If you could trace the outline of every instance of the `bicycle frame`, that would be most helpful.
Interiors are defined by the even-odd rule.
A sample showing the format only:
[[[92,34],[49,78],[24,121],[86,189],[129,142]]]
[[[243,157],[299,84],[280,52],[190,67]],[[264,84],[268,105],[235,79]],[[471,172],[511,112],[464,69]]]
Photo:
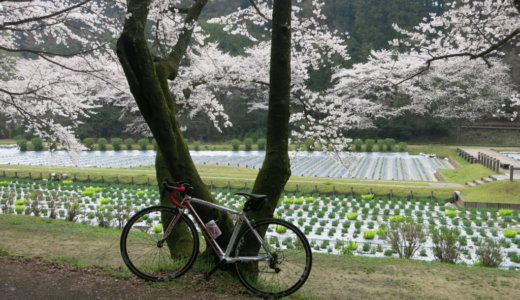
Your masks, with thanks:
[[[165,231],[163,240],[166,240],[175,225],[187,209],[204,236],[220,259],[228,263],[233,263],[239,261],[267,261],[271,259],[272,255],[264,240],[253,227],[250,220],[246,217],[246,213],[243,211],[238,211],[216,204],[186,195],[180,203],[176,200],[176,196],[172,193],[170,193],[170,199],[173,204],[179,208],[179,213],[170,223]],[[238,216],[233,232],[224,252],[213,237],[209,233],[204,223],[191,204],[191,202]],[[268,256],[250,256],[232,257],[231,252],[236,241],[236,239],[244,222],[249,227],[254,235],[265,250]]]

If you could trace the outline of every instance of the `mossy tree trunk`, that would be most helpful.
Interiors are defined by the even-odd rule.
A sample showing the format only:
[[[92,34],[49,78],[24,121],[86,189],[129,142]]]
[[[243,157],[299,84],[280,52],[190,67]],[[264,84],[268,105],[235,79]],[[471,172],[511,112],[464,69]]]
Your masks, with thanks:
[[[185,180],[191,183],[194,187],[195,192],[193,196],[210,201],[215,202],[214,198],[200,177],[191,158],[188,148],[183,138],[177,118],[177,114],[180,108],[174,96],[169,90],[168,81],[176,78],[181,60],[184,57],[193,32],[193,26],[189,25],[196,21],[208,0],[197,0],[186,11],[185,27],[182,31],[176,44],[167,57],[155,57],[151,52],[145,36],[145,29],[151,0],[129,0],[127,12],[129,16],[125,22],[123,31],[117,42],[117,54],[123,68],[132,93],[143,117],[149,126],[158,146],[158,152],[156,161],[157,179],[162,192],[161,178],[166,177],[173,181]],[[224,233],[217,241],[224,246],[230,238],[232,223],[229,216],[214,210],[197,208],[203,221],[216,220]],[[168,199],[164,198],[160,200],[164,204],[169,204]]]
[[[256,219],[267,217],[272,217],[285,186],[291,174],[289,157],[288,153],[289,131],[290,103],[291,75],[291,9],[292,5],[291,0],[276,0],[273,4],[271,57],[270,68],[270,87],[267,124],[267,138],[265,159],[256,179],[253,189],[253,193],[260,194],[266,194],[268,198],[268,206],[257,212],[250,212],[249,217]],[[245,247],[251,249],[243,250],[247,253],[257,254],[259,244],[254,241],[247,241]]]
[[[145,36],[146,21],[151,0],[129,0],[127,13],[130,17],[126,19],[123,31],[117,43],[117,54],[122,65],[132,93],[143,117],[149,126],[157,142],[158,148],[156,163],[157,178],[159,183],[165,176],[173,181],[184,180],[189,181],[195,188],[195,197],[215,202],[215,200],[201,179],[194,165],[181,133],[176,115],[180,108],[168,87],[168,81],[176,78],[181,60],[184,56],[192,34],[191,23],[197,19],[208,0],[198,0],[187,10],[186,21],[187,26],[183,30],[176,45],[167,57],[154,57],[150,51]],[[276,0],[273,4],[273,13],[272,22],[273,30],[271,54],[269,105],[267,127],[266,158],[254,184],[253,193],[267,194],[269,201],[268,205],[258,212],[251,212],[249,216],[255,219],[272,216],[279,199],[290,176],[290,166],[288,152],[291,68],[290,61],[291,33],[291,0]],[[213,210],[207,210],[200,208],[201,216],[204,221],[216,219],[224,234],[217,241],[224,246],[231,234],[232,225],[230,217]],[[164,197],[162,203],[170,203]]]

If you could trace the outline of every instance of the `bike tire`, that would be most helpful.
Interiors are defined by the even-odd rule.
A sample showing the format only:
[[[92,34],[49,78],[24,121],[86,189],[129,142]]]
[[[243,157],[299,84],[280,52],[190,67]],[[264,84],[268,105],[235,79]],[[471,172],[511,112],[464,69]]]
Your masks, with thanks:
[[[308,241],[304,234],[293,224],[284,220],[267,218],[252,223],[252,227],[263,236],[269,246],[269,250],[277,257],[268,261],[254,262],[240,261],[235,263],[235,269],[242,284],[249,290],[255,294],[264,297],[269,297],[278,298],[287,296],[293,293],[303,286],[309,275],[312,267],[312,252]],[[251,228],[247,227],[238,235],[234,251],[235,257],[246,256],[266,255],[266,252],[255,237]],[[250,245],[246,248],[246,242]]]
[[[199,251],[199,236],[195,226],[191,220],[187,215],[183,214],[167,239],[163,244],[158,243],[163,237],[164,223],[169,224],[170,220],[178,214],[178,209],[164,206],[153,206],[140,211],[130,218],[123,230],[120,241],[120,249],[123,260],[132,273],[143,279],[150,281],[161,281],[174,279],[179,277],[189,270],[195,261]]]

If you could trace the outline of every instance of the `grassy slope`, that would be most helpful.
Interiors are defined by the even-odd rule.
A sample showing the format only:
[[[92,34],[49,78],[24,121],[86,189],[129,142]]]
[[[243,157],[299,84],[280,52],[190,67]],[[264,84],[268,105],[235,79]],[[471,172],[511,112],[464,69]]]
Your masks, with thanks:
[[[514,299],[520,292],[520,272],[453,265],[387,258],[352,257],[337,255],[314,254],[313,270],[308,281],[297,296],[289,298],[318,297],[325,299],[416,299],[419,294],[421,299],[462,299],[475,298]],[[131,276],[123,265],[119,255],[119,231],[114,229],[106,229],[60,221],[24,216],[0,215],[0,230],[2,234],[0,241],[0,253],[8,253],[12,255],[39,256],[44,259],[81,265],[96,265],[120,276]],[[235,279],[230,281],[222,272],[218,272],[214,278],[224,289],[237,287]],[[191,283],[189,273],[169,285],[182,288],[184,284]],[[209,267],[199,263],[192,272],[206,272]]]

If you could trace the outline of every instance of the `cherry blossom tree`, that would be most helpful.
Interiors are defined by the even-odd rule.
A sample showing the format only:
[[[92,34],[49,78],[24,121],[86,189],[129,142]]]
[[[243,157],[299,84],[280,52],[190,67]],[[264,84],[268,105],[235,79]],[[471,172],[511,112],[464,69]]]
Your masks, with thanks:
[[[69,149],[81,149],[82,145],[75,139],[74,130],[80,123],[77,118],[81,115],[87,115],[103,100],[119,98],[125,94],[125,87],[114,83],[109,75],[115,68],[113,56],[109,50],[110,39],[105,38],[115,35],[120,29],[120,21],[108,12],[118,6],[116,2],[86,0],[30,1],[0,1],[0,34],[2,38],[0,45],[0,80],[0,111],[8,117],[10,121],[23,124],[28,131],[47,138]]]
[[[404,37],[390,42],[390,50],[373,51],[367,63],[359,64],[348,70],[340,70],[334,76],[337,84],[332,92],[344,97],[357,97],[382,104],[394,115],[404,111],[411,111],[421,114],[429,114],[447,119],[472,120],[495,115],[501,111],[501,107],[518,105],[518,94],[509,74],[508,68],[500,58],[507,47],[518,47],[520,42],[520,15],[517,1],[504,0],[494,1],[482,1],[455,1],[450,4],[451,8],[441,15],[432,15],[412,30],[406,30],[393,26]]]

